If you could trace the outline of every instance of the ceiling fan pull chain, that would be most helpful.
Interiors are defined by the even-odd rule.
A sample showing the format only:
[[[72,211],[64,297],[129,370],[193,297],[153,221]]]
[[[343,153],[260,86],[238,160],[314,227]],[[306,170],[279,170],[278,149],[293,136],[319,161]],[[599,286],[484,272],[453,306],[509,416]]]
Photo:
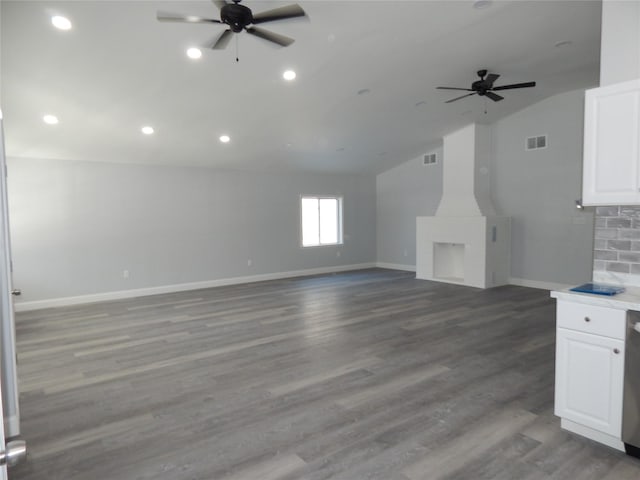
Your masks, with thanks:
[[[239,42],[238,37],[239,36],[235,35],[236,45],[236,62],[239,62]]]

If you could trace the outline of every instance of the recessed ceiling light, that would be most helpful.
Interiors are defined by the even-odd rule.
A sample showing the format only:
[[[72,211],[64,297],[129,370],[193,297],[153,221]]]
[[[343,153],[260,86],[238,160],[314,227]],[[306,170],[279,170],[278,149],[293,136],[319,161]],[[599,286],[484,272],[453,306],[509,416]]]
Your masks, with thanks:
[[[220,142],[225,143],[226,143],[230,142],[230,137],[227,135],[221,135],[219,138]]]
[[[202,52],[199,48],[193,47],[189,48],[186,52],[187,56],[192,59],[197,59],[201,58],[202,54]]]
[[[473,7],[476,9],[483,9],[488,7],[491,6],[492,2],[491,0],[476,0],[475,2],[474,0]]]
[[[65,17],[61,16],[54,16],[51,18],[51,22],[53,26],[61,30],[70,30],[72,27],[71,21]]]
[[[53,115],[49,114],[47,114],[43,116],[43,121],[48,124],[50,125],[54,125],[59,123],[59,121],[57,117]]]
[[[283,78],[288,81],[291,81],[295,79],[296,77],[296,72],[292,70],[286,70],[283,74]]]
[[[143,126],[141,129],[142,133],[146,135],[150,135],[154,133],[154,131],[153,127],[149,126]]]

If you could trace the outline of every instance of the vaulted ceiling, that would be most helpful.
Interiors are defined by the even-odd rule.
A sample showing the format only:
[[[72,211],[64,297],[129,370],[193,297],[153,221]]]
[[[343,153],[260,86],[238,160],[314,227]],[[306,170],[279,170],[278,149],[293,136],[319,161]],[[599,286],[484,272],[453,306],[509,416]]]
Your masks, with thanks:
[[[242,33],[233,38],[226,50],[203,50],[203,57],[194,61],[184,54],[189,47],[206,45],[224,29],[218,24],[161,23],[155,18],[158,9],[219,19],[219,9],[210,1],[1,1],[0,6],[1,35],[0,90],[8,157],[22,157],[265,170],[296,169],[329,172],[377,173],[425,152],[447,133],[471,122],[492,122],[557,93],[598,84],[601,3],[597,1],[493,1],[483,8],[474,8],[474,1],[299,1],[309,18],[274,22],[260,26],[296,39],[287,48],[275,48],[264,40]],[[482,67],[501,75],[496,85],[536,80],[536,88],[504,91],[505,100],[495,103],[477,95],[446,105],[445,101],[465,92],[437,90],[439,84],[468,88]],[[243,0],[256,13],[293,2]],[[51,27],[51,15],[60,14],[70,19],[74,28],[64,32]],[[298,78],[288,83],[281,77],[284,70],[295,69]],[[41,118],[48,113],[58,116],[58,125],[46,125]],[[142,125],[154,126],[154,135],[142,135]],[[223,133],[232,139],[225,145],[218,140]]]

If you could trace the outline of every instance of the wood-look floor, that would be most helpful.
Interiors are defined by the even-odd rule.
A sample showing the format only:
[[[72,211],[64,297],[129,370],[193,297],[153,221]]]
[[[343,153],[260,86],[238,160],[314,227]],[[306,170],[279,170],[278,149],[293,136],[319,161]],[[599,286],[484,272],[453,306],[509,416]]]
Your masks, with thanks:
[[[555,322],[554,302],[545,291],[512,286],[483,290],[416,280],[411,273],[375,269],[341,274],[265,282],[18,314],[17,329],[23,436],[29,442],[29,461],[10,470],[10,480],[198,480],[297,480],[576,479],[637,480],[640,476],[640,461],[561,430],[553,409]]]

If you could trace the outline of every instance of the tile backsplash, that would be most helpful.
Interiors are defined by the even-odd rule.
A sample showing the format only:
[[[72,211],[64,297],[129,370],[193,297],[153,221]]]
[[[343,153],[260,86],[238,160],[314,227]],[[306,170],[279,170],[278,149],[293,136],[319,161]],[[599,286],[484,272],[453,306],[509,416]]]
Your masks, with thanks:
[[[596,208],[594,251],[594,272],[606,272],[627,274],[640,276],[640,206],[601,206]]]

